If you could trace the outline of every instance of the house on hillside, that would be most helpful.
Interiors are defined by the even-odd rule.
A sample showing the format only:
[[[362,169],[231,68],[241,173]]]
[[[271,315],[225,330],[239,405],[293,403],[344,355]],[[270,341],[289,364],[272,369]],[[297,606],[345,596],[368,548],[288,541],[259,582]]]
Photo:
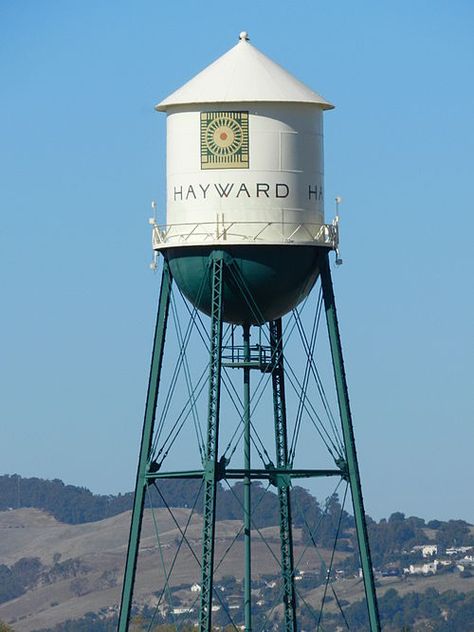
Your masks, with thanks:
[[[474,547],[470,546],[461,546],[457,547],[451,547],[446,549],[446,555],[453,556],[455,556],[461,554],[465,554],[468,552],[472,551]]]
[[[465,557],[461,559],[456,561],[456,565],[457,569],[461,572],[464,572],[468,570],[473,572],[474,568],[474,556],[472,555],[466,555]]]
[[[416,553],[421,552],[423,558],[431,557],[432,556],[437,555],[438,551],[438,546],[435,544],[424,544],[422,545],[417,545],[412,548],[410,553]]]
[[[410,564],[409,568],[404,568],[403,571],[405,574],[414,575],[425,575],[436,574],[439,564],[438,560],[433,561],[435,562],[420,564]]]
[[[178,615],[189,614],[193,612],[194,612],[194,608],[190,607],[176,607],[171,610],[174,615]]]

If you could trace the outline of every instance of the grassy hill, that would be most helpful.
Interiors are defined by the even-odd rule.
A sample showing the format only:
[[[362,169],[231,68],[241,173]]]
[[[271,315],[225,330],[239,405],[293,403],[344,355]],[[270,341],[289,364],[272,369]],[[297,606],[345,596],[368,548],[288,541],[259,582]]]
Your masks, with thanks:
[[[132,494],[113,496],[96,496],[87,489],[64,485],[61,481],[45,481],[3,475],[0,480],[0,536],[0,620],[9,623],[18,632],[50,630],[68,620],[82,619],[88,613],[97,613],[105,622],[117,615],[131,512],[118,510],[131,504]],[[135,592],[136,610],[148,612],[191,608],[195,619],[199,594],[191,590],[192,583],[200,583],[202,515],[187,508],[200,488],[173,484],[164,492],[173,505],[173,516],[162,506],[145,512]],[[421,552],[413,553],[413,545],[436,542],[439,548],[474,544],[474,529],[463,521],[429,521],[394,513],[386,520],[375,521],[368,519],[374,563],[377,569],[377,589],[383,605],[385,598],[389,608],[400,608],[400,601],[406,597],[408,605],[413,602],[412,594],[427,591],[431,602],[435,592],[448,594],[474,593],[474,574],[460,573],[452,563],[452,570],[429,577],[383,577],[383,569],[402,569],[409,563],[421,561]],[[341,510],[337,497],[332,497],[323,505],[302,488],[294,488],[294,501],[304,509],[294,520],[295,566],[298,570],[298,590],[307,605],[317,609],[325,589],[321,584],[331,557],[334,532]],[[271,605],[278,601],[279,586],[272,580],[279,574],[280,545],[276,494],[256,486],[252,495],[256,503],[255,528],[252,533],[253,559],[253,597],[256,609],[279,614],[281,607]],[[240,491],[237,486],[231,493],[220,490],[221,509],[216,528],[216,582],[227,607],[241,608],[242,598],[243,552]],[[362,580],[353,576],[358,564],[354,556],[354,534],[352,517],[343,512],[341,546],[335,552],[332,582],[327,599],[327,612],[337,613],[338,601],[350,610],[363,596]],[[308,535],[307,520],[320,525],[320,530],[314,537],[316,548]],[[172,569],[166,599],[163,595],[165,569]],[[100,629],[86,622],[80,630]],[[182,542],[181,533],[186,530],[186,541]],[[394,587],[399,596],[392,596]]]
[[[70,525],[59,522],[45,512],[34,509],[21,509],[0,512],[0,558],[4,564],[13,565],[23,558],[39,558],[42,568],[37,582],[22,595],[0,605],[0,619],[12,625],[17,632],[27,632],[52,626],[65,620],[80,618],[88,612],[115,612],[120,596],[120,587],[128,537],[130,511],[92,524]],[[155,519],[159,521],[161,552],[156,539],[153,519],[149,510],[145,511],[135,598],[139,604],[152,606],[156,601],[156,594],[164,587],[161,556],[168,568],[176,553],[180,532],[165,509],[155,511]],[[217,523],[216,559],[220,560],[228,550],[217,572],[217,579],[235,575],[242,576],[243,542],[237,541],[229,548],[241,526],[241,520],[224,520]],[[265,531],[266,545],[255,535],[253,558],[257,576],[275,574],[279,548],[278,527],[267,527]],[[182,547],[176,559],[171,585],[182,589],[192,600],[191,584],[199,579],[199,566],[188,547]],[[202,521],[201,515],[194,515],[187,530],[188,540],[199,558]],[[304,556],[305,569],[319,569],[320,559],[315,550],[307,549]],[[176,509],[173,513],[183,529],[188,520],[190,509]],[[295,557],[299,558],[306,548],[299,541],[295,548]],[[328,564],[330,550],[321,550],[320,555]],[[302,536],[298,529],[295,535],[297,540]],[[337,553],[339,560],[345,555]]]

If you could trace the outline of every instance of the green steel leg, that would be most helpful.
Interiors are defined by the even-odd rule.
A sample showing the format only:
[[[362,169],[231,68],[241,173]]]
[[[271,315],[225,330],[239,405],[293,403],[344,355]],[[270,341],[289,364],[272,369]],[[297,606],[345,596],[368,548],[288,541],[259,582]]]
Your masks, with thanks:
[[[244,614],[245,632],[251,632],[252,628],[251,597],[251,478],[250,471],[251,465],[250,450],[251,446],[250,439],[250,370],[249,366],[250,360],[250,327],[244,324],[243,329],[244,363],[248,365],[243,367],[244,375],[244,385],[243,400],[244,408],[243,412],[244,430],[244,475],[243,479],[244,493],[244,538],[245,560],[244,587]]]
[[[204,497],[202,547],[202,568],[201,591],[199,618],[199,632],[211,632],[215,534],[216,508],[216,494],[218,479],[218,451],[222,345],[222,322],[223,272],[224,266],[223,253],[217,250],[211,254],[212,261],[211,270],[212,295],[210,345],[209,395],[208,406],[208,424],[206,450],[204,468]]]
[[[147,482],[147,473],[153,436],[155,418],[165,339],[172,281],[168,263],[164,260],[161,286],[150,373],[141,443],[136,481],[134,501],[121,600],[118,632],[127,632],[131,608],[138,552]]]
[[[371,559],[359,471],[352,422],[339,330],[336,308],[329,263],[329,254],[324,254],[322,259],[320,272],[332,359],[346,455],[347,469],[353,504],[356,529],[369,617],[370,632],[379,632],[381,628]]]
[[[296,611],[296,598],[294,582],[294,565],[290,490],[291,480],[289,475],[277,475],[279,507],[281,558],[282,575],[284,591],[284,632],[296,632],[297,628]],[[270,343],[273,366],[272,375],[276,452],[276,468],[288,469],[287,427],[283,361],[282,320],[278,319],[269,323],[270,331]]]

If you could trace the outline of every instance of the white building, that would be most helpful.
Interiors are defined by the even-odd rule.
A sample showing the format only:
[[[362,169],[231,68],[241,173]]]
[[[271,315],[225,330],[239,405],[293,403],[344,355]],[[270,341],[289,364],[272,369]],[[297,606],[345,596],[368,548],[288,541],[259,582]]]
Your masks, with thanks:
[[[408,568],[404,568],[404,573],[412,575],[423,575],[436,574],[439,563],[436,559],[433,563],[417,564],[411,564]]]
[[[421,551],[423,557],[425,558],[430,557],[437,554],[438,552],[438,546],[435,544],[423,544],[425,545],[420,545],[414,546],[411,550],[412,553],[416,553]]]
[[[458,547],[454,547],[448,548],[446,550],[446,554],[451,556],[463,553],[467,553],[467,552],[472,550],[474,547],[470,546],[462,546]]]
[[[172,609],[172,613],[178,615],[186,614],[194,612],[194,609],[189,607],[176,607]]]

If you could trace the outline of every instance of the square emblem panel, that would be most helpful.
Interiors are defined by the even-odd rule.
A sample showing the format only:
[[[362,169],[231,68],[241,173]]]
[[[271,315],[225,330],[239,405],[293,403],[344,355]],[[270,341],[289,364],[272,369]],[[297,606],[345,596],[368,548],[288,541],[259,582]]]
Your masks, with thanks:
[[[201,169],[249,168],[249,141],[248,126],[249,112],[227,112],[222,111],[218,112],[201,112]]]

